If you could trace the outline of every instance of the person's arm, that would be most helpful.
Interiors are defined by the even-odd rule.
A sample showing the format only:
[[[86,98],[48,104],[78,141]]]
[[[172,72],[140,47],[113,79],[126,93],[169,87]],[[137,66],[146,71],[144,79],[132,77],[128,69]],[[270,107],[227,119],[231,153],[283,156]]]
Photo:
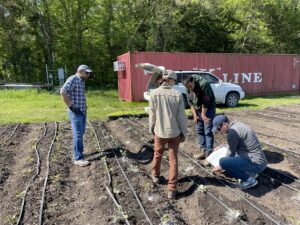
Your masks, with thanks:
[[[71,102],[70,98],[67,93],[63,92],[61,92],[61,95],[64,102],[67,106],[68,108],[72,106],[72,102]]]
[[[180,131],[181,129],[182,140],[181,140],[182,142],[185,141],[187,134],[187,121],[185,112],[185,108],[183,98],[181,94],[179,100],[179,104],[178,111],[179,109],[177,116],[177,120],[179,125]]]
[[[193,104],[191,107],[191,111],[193,115],[193,119],[195,124],[197,124],[200,119],[197,114],[195,108]]]
[[[232,157],[236,155],[238,148],[239,137],[236,131],[231,129],[232,130],[229,130],[227,137],[227,141],[229,146],[229,150],[231,154],[230,153],[230,157]]]
[[[152,98],[150,94],[149,109],[149,131],[153,134],[155,134],[154,131],[155,126],[156,122],[155,104],[154,103]]]

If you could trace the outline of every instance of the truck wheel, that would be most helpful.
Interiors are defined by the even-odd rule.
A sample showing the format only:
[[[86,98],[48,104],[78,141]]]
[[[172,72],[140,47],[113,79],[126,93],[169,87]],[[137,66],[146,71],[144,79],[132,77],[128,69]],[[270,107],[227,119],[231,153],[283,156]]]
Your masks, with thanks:
[[[184,102],[185,109],[189,109],[190,107],[188,103],[187,97],[186,94],[182,94]]]
[[[229,93],[226,98],[226,105],[229,107],[235,107],[238,105],[239,99],[239,95],[237,93],[231,92],[233,93]]]

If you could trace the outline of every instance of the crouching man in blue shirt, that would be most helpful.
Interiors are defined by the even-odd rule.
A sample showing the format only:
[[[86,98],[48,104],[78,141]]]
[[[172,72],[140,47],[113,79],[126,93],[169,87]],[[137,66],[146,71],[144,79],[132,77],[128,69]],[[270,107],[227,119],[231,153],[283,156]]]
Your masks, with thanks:
[[[220,159],[219,166],[213,168],[213,172],[218,172],[224,170],[234,177],[241,180],[240,187],[243,190],[256,186],[259,183],[256,179],[259,173],[263,171],[266,167],[267,161],[263,152],[260,144],[257,137],[253,131],[245,123],[235,121],[231,123],[225,115],[219,115],[214,118],[213,123],[213,132],[219,131],[223,134],[227,134],[227,142],[229,147],[230,155],[229,157],[225,157]]]
[[[72,127],[73,136],[74,154],[74,164],[82,167],[87,166],[90,164],[88,160],[84,160],[83,149],[83,136],[85,132],[86,124],[86,112],[87,106],[86,108],[85,86],[85,82],[91,75],[92,70],[88,66],[84,65],[80,65],[77,70],[76,74],[69,77],[61,89],[60,92],[64,102],[67,106],[69,108],[68,112]]]

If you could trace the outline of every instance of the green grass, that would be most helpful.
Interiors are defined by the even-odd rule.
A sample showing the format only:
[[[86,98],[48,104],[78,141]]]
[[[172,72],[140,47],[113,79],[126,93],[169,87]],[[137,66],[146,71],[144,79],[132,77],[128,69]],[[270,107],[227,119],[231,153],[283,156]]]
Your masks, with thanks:
[[[21,122],[21,123],[38,122],[64,121],[68,120],[67,109],[58,93],[54,93],[45,91],[29,90],[0,90],[0,103],[1,107],[0,114],[0,124],[16,123]],[[119,100],[117,90],[98,90],[96,91],[88,91],[87,94],[88,116],[89,119],[97,119],[104,120],[108,118],[108,116],[114,115],[131,114],[139,114],[144,112],[144,108],[148,104],[145,102],[127,102]]]
[[[0,124],[16,123],[20,122],[24,123],[35,122],[68,121],[67,110],[58,93],[54,93],[45,91],[29,90],[0,90],[0,103],[1,107],[0,114]],[[118,94],[117,90],[99,90],[95,91],[87,91],[88,117],[90,119],[97,119],[104,120],[108,118],[108,116],[127,114],[139,114],[144,112],[144,107],[148,105],[146,102],[125,102],[118,99]],[[249,97],[241,101],[238,107],[231,109],[223,107],[218,107],[218,112],[220,112],[245,109],[250,110],[262,109],[269,106],[275,106],[289,104],[300,104],[300,93],[296,94],[274,95],[260,97]]]

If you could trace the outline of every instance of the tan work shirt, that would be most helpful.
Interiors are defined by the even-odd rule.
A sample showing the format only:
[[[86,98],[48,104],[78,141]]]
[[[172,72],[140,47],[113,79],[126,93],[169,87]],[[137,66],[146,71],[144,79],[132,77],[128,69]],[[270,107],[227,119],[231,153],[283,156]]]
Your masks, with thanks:
[[[158,88],[154,90],[150,93],[149,112],[149,127],[150,131],[154,131],[156,135],[162,138],[173,138],[178,136],[182,133],[186,138],[187,132],[187,122],[182,94],[171,88],[173,87],[165,82]]]

